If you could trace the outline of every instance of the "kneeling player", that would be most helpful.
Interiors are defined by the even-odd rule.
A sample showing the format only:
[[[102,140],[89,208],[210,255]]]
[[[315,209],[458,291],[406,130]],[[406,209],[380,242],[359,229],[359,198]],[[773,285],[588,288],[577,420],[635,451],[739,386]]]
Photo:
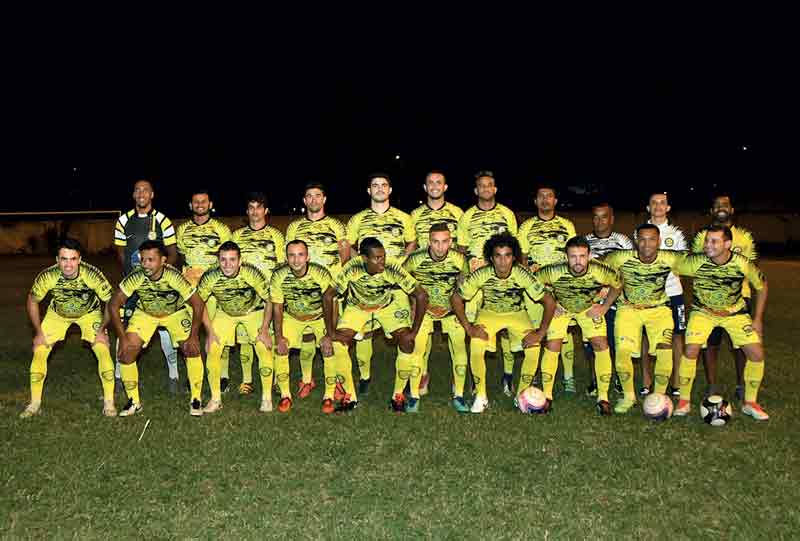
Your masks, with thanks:
[[[119,340],[118,356],[121,364],[121,377],[129,399],[119,416],[132,416],[142,410],[138,386],[138,369],[136,361],[140,352],[150,339],[157,328],[162,327],[168,331],[175,346],[179,343],[186,359],[187,371],[191,394],[190,411],[191,416],[201,416],[203,412],[201,405],[201,393],[203,377],[203,364],[200,356],[199,331],[204,309],[204,304],[191,285],[176,268],[166,264],[166,250],[163,244],[157,241],[146,241],[139,246],[141,266],[123,280],[107,307],[107,312]],[[126,333],[119,314],[122,306],[136,292],[139,297],[136,309],[128,324]],[[191,314],[187,308],[186,303],[191,307]]]
[[[27,298],[27,313],[36,333],[33,342],[33,358],[30,368],[31,401],[21,414],[20,418],[27,418],[40,413],[44,382],[47,374],[47,360],[54,344],[63,340],[69,327],[75,323],[80,327],[83,340],[92,344],[92,349],[98,360],[98,368],[104,395],[103,416],[113,416],[117,414],[114,404],[114,367],[109,348],[109,341],[106,329],[108,320],[103,318],[100,303],[109,301],[113,288],[99,269],[81,260],[81,245],[73,239],[65,239],[59,245],[56,259],[57,263],[41,272],[36,278]],[[52,294],[51,301],[43,321],[41,321],[39,304],[48,294]]]

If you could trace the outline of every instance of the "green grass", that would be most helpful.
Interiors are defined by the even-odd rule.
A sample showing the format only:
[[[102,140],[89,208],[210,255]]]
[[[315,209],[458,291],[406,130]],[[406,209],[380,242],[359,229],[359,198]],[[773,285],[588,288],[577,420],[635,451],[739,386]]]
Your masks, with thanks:
[[[738,414],[729,426],[718,430],[702,423],[697,415],[654,425],[638,413],[598,419],[588,398],[557,395],[553,415],[540,417],[518,415],[499,390],[500,365],[489,360],[491,410],[481,416],[459,415],[449,408],[448,356],[445,345],[437,338],[432,359],[432,394],[423,400],[419,416],[397,416],[386,410],[394,364],[383,342],[376,341],[372,392],[351,415],[323,417],[319,412],[321,386],[288,415],[257,413],[259,389],[249,398],[225,394],[225,407],[219,414],[196,419],[189,417],[187,398],[166,395],[164,366],[156,347],[147,351],[141,364],[145,412],[132,419],[101,418],[100,388],[94,360],[75,334],[51,355],[42,416],[24,422],[17,417],[28,399],[29,331],[22,304],[33,275],[50,261],[39,258],[2,258],[4,272],[0,294],[0,435],[0,538],[110,538],[459,539],[708,538],[793,538],[800,527],[797,442],[800,425],[796,390],[800,380],[795,351],[800,301],[800,263],[764,262],[771,289],[766,335],[767,373],[760,400],[773,419],[761,424]],[[731,398],[734,380],[730,353],[722,352],[721,378]],[[585,386],[588,368],[578,352],[575,370],[580,388]],[[237,384],[241,374],[233,362],[231,379]],[[700,367],[696,391],[705,386]],[[141,441],[137,441],[148,419],[152,420]]]

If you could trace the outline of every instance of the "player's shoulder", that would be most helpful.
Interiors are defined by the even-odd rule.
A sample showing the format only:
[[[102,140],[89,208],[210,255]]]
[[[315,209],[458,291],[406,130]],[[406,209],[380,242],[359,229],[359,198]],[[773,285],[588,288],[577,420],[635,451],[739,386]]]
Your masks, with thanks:
[[[614,250],[608,253],[597,261],[599,261],[609,266],[614,266],[623,264],[628,261],[636,258],[637,254],[636,250],[630,249],[620,249],[618,250]]]
[[[163,268],[163,276],[173,278],[178,277],[185,280],[185,279],[179,269],[169,264],[165,264]],[[211,267],[213,268],[208,270],[218,270],[218,267]]]
[[[533,227],[539,220],[538,216],[533,216],[529,218],[525,220],[524,220],[520,226],[519,230],[521,233],[524,229],[526,231]]]
[[[327,281],[332,281],[332,276],[329,270],[324,266],[314,262],[308,262],[308,273],[313,277],[318,280],[323,279]]]
[[[427,204],[422,204],[411,211],[410,215],[413,220],[417,220],[426,210],[426,209],[430,209]]]
[[[366,208],[352,215],[347,224],[352,224],[357,223],[363,220],[367,216],[373,213],[372,208]]]
[[[416,266],[428,256],[428,247],[420,247],[415,250],[408,255],[403,263],[404,267],[412,266]]]
[[[247,235],[249,231],[251,231],[250,227],[247,225],[244,226],[236,229],[232,232],[232,240],[237,241],[235,240],[240,239]]]
[[[176,231],[179,235],[183,234],[190,228],[194,225],[194,223],[191,218],[183,222],[176,227]]]
[[[226,231],[229,233],[231,231],[227,224],[225,224],[222,220],[215,218],[210,218],[209,222],[215,230],[222,231]]]
[[[240,267],[241,271],[242,271],[248,276],[262,280],[265,280],[266,278],[265,274],[256,266],[250,263],[242,262]]]
[[[535,279],[534,274],[528,269],[523,266],[524,265],[514,264],[512,268],[512,273],[516,278],[524,280],[528,280]]]
[[[734,263],[739,266],[743,268],[751,266],[755,268],[758,268],[756,264],[743,254],[731,251],[732,256],[730,262]]]
[[[563,262],[555,262],[546,265],[538,269],[535,274],[538,277],[542,277],[555,279],[564,274],[568,272],[568,267],[567,263]]]
[[[117,223],[121,225],[123,228],[126,227],[131,218],[136,215],[136,209],[130,209],[129,211],[120,214],[117,219]]]
[[[451,262],[452,262],[460,268],[463,268],[466,263],[466,256],[459,251],[452,248],[448,250],[448,254],[447,256]]]
[[[570,219],[565,216],[560,214],[556,214],[555,218],[561,225],[565,227],[570,228],[570,227],[574,229],[574,222]]]
[[[106,280],[105,276],[101,269],[96,266],[92,264],[82,260],[80,264],[80,271],[82,274],[84,273],[92,279]]]
[[[363,270],[365,266],[364,260],[360,255],[356,255],[345,263],[342,268],[342,274],[351,274]]]
[[[50,280],[55,278],[57,280],[60,275],[61,275],[61,271],[57,263],[52,265],[41,270],[38,274],[35,280],[36,281]]]

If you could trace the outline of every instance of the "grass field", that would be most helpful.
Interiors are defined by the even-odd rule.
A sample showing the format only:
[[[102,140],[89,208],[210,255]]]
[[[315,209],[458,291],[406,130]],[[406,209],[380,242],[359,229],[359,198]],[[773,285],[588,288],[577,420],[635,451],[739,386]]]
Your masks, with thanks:
[[[738,414],[727,428],[705,426],[696,414],[655,425],[637,413],[599,419],[587,397],[557,394],[552,415],[541,417],[519,415],[499,390],[501,367],[489,361],[491,410],[481,416],[459,415],[449,408],[448,356],[445,344],[437,338],[432,359],[432,394],[423,399],[419,416],[397,416],[386,410],[394,364],[385,346],[377,340],[372,391],[352,415],[323,417],[319,412],[320,386],[288,415],[258,413],[258,394],[241,399],[235,394],[224,395],[225,409],[213,416],[190,418],[186,396],[171,397],[166,393],[164,364],[156,347],[147,351],[141,364],[145,412],[132,419],[101,418],[100,386],[91,352],[74,334],[51,355],[42,416],[24,421],[17,418],[29,397],[30,330],[24,315],[24,297],[35,274],[51,260],[4,257],[0,289],[0,487],[0,537],[5,538],[105,538],[464,539],[632,539],[687,538],[725,539],[796,538],[800,523],[800,474],[797,338],[800,331],[800,262],[764,261],[771,291],[766,329],[767,369],[760,401],[773,418],[764,424]],[[730,354],[724,352],[720,365],[727,396],[732,398],[734,378]],[[579,353],[575,368],[581,389],[585,386],[588,369]],[[238,385],[241,373],[232,362],[232,381]],[[696,393],[705,386],[699,367]],[[137,442],[148,418],[151,422],[141,441]]]

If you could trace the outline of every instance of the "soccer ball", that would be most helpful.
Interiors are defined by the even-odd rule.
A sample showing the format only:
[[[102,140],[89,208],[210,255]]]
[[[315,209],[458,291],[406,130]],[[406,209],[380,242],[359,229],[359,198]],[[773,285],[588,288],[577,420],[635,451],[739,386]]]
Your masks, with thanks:
[[[700,415],[704,422],[717,427],[726,425],[731,419],[733,408],[724,398],[718,395],[711,395],[703,400],[700,406]]]
[[[643,415],[649,419],[656,421],[663,421],[671,417],[673,410],[673,403],[671,399],[664,394],[656,393],[652,393],[645,398],[643,405]]]
[[[543,391],[536,387],[530,386],[520,392],[515,399],[515,403],[521,412],[526,414],[535,413],[544,413],[546,406],[547,399]]]

